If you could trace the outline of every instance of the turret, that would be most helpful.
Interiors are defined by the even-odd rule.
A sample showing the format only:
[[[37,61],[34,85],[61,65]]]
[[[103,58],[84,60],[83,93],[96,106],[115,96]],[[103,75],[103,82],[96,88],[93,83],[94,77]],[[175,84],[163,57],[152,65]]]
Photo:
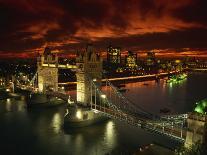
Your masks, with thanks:
[[[58,91],[58,58],[57,54],[54,54],[52,53],[50,48],[46,47],[43,53],[38,55],[37,60],[37,64],[38,82],[38,88],[39,92],[44,92],[50,90],[54,91]]]
[[[77,101],[82,103],[83,104],[89,104],[90,100],[91,92],[90,88],[91,82],[91,80],[95,80],[97,85],[101,86],[102,72],[102,60],[99,54],[97,54],[97,53],[91,44],[88,44],[88,45],[85,52],[82,54],[79,53],[77,56],[76,60],[77,70],[76,77],[77,75]]]

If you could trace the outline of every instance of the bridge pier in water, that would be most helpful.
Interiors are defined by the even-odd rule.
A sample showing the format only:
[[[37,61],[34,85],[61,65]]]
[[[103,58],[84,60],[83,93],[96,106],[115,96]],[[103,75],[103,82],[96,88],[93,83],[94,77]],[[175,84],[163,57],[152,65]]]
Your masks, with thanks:
[[[196,113],[189,113],[188,115],[187,124],[188,128],[185,141],[185,147],[188,148],[189,148],[194,144],[198,143],[198,142],[202,144],[207,142],[207,115],[203,115]]]

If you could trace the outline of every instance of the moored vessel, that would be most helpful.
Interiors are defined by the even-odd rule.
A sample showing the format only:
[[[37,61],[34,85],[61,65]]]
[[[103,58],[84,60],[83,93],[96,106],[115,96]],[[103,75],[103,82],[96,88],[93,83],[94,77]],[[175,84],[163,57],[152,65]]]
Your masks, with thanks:
[[[0,88],[0,100],[3,100],[9,98],[19,98],[20,96],[20,95],[10,91],[10,89],[6,88]]]
[[[174,83],[179,82],[187,78],[187,74],[183,73],[184,74],[173,75],[165,82],[169,83]]]
[[[121,88],[117,90],[120,91],[118,92],[124,93],[130,90],[128,89]]]
[[[61,99],[56,97],[52,97],[42,93],[33,93],[32,95],[31,93],[28,99],[27,106],[29,108],[46,108],[53,107],[64,104],[67,102]]]
[[[89,126],[94,124],[110,119],[107,117],[102,115],[101,113],[91,110],[90,107],[78,106],[76,105],[67,109],[66,114],[64,120],[64,127],[73,127],[71,128],[84,127]]]

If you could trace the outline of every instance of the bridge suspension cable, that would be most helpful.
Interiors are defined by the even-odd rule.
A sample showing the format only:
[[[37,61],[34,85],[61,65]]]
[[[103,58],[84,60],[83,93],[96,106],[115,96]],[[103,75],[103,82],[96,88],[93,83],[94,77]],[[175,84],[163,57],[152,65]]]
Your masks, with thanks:
[[[101,90],[99,85],[98,86],[94,80],[88,76],[88,77],[91,82],[91,101],[90,100],[92,110],[97,111],[109,117],[117,119],[142,128],[151,132],[155,132],[176,139],[180,141],[183,141],[183,130],[184,120],[187,118],[185,114],[173,116],[160,116],[154,115],[148,112],[142,108],[135,105],[131,102],[117,90],[117,88],[108,80],[106,80],[106,91]],[[92,99],[92,98],[93,93],[95,96],[95,100]],[[97,104],[96,100],[99,100],[99,103]]]
[[[33,77],[30,82],[30,86],[32,84],[33,87],[35,87],[35,83],[34,85],[35,79],[37,79],[37,77],[38,71],[36,71]]]

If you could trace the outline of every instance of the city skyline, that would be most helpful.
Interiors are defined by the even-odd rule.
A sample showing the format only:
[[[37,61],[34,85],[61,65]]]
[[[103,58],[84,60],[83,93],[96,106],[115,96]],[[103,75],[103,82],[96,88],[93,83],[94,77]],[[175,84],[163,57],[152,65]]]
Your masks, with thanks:
[[[12,58],[21,57],[19,58],[34,57],[38,52],[42,52],[45,46],[50,46],[55,51],[65,56],[69,56],[74,55],[77,49],[83,49],[88,42],[92,42],[99,52],[105,52],[108,45],[120,46],[123,52],[130,50],[136,52],[141,53],[153,50],[160,56],[175,56],[192,56],[207,57],[207,47],[206,43],[207,39],[207,17],[205,10],[207,3],[205,0],[184,0],[175,3],[171,0],[164,1],[160,0],[138,0],[120,1],[88,0],[77,1],[73,0],[69,1],[63,0],[59,1],[47,0],[30,1],[22,0],[17,1],[13,0],[4,1],[0,0],[0,8],[1,12],[0,17],[1,21],[0,32],[1,33],[0,40],[1,44],[0,49],[0,58]]]

